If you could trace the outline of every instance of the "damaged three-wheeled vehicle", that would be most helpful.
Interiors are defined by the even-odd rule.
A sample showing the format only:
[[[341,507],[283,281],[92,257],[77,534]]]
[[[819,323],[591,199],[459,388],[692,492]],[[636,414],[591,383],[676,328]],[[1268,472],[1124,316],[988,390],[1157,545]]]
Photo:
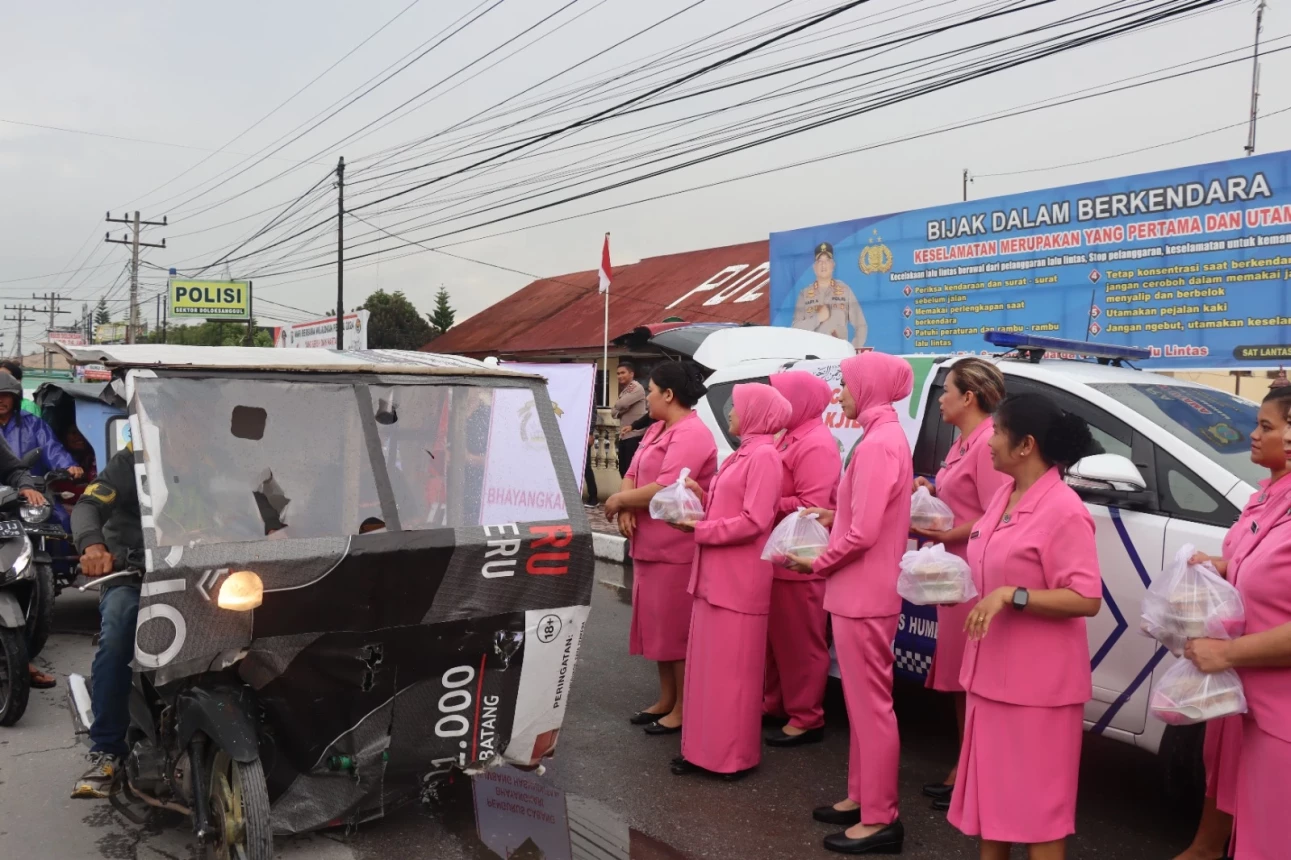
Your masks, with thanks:
[[[589,528],[544,381],[457,358],[423,353],[160,346],[64,347],[74,364],[103,364],[114,372],[106,397],[128,410],[145,544],[140,589],[125,797],[191,814],[199,844],[221,856],[268,860],[273,836],[361,823],[426,794],[450,769],[503,763],[534,767],[555,748],[590,600],[593,560]],[[82,733],[94,719],[85,678],[71,678],[71,706]]]

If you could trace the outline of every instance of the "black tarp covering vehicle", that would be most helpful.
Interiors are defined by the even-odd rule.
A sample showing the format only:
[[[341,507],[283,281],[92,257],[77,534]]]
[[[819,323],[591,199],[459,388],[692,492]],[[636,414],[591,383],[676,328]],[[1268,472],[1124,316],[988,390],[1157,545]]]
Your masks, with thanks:
[[[103,364],[115,371],[112,386],[129,410],[147,557],[137,631],[135,668],[159,688],[212,673],[234,679],[258,711],[256,732],[276,834],[287,834],[368,820],[418,796],[451,768],[503,763],[534,767],[555,748],[590,599],[594,556],[589,528],[544,382],[455,357],[402,352],[136,346],[65,348],[73,362]],[[257,606],[236,611],[247,594]]]

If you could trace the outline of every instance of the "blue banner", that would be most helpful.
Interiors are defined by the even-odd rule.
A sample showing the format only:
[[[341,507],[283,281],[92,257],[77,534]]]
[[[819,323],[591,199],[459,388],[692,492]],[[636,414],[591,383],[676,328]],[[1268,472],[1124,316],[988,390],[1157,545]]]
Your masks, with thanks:
[[[1277,366],[1291,361],[1291,309],[1287,298],[1291,275],[1291,151],[813,227],[771,235],[771,324],[820,331],[891,354],[985,352],[984,331],[1001,330],[1152,349],[1152,358],[1143,364],[1160,368]]]

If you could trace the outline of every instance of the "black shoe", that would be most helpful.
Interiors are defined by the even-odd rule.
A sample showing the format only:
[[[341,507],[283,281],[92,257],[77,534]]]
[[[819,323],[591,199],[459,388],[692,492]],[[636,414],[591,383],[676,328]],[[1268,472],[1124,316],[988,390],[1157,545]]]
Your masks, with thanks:
[[[762,726],[768,728],[781,728],[789,723],[788,718],[768,714],[762,715]]]
[[[640,726],[645,726],[655,722],[668,715],[665,713],[654,713],[647,711],[642,711],[631,717],[629,721],[631,725]]]
[[[824,727],[808,730],[799,735],[793,736],[787,734],[782,731],[768,735],[765,739],[768,746],[779,748],[789,748],[818,743],[824,741]]]
[[[922,791],[924,796],[934,799],[940,799],[949,798],[953,792],[954,785],[948,785],[941,783],[932,783],[923,786]]]
[[[702,771],[702,768],[688,761],[682,757],[677,757],[671,762],[670,769],[672,774],[679,776],[694,774]]]
[[[751,774],[755,768],[747,769],[731,773],[727,773],[715,774],[725,781],[730,782],[736,782],[741,781]]]
[[[951,805],[951,797],[945,797],[933,801],[931,807],[933,810],[941,812],[948,812]]]
[[[901,822],[897,820],[869,837],[861,839],[850,839],[845,832],[829,836],[824,839],[824,848],[839,853],[855,855],[875,855],[880,854],[893,855],[902,853],[904,837],[904,828]]]
[[[657,722],[654,722],[649,725],[645,726],[643,730],[647,735],[656,736],[662,736],[678,734],[682,731],[682,726],[670,727],[664,726]]]
[[[831,806],[824,806],[813,810],[813,817],[815,821],[836,826],[851,827],[861,823],[861,816],[860,809],[845,811],[840,811]]]

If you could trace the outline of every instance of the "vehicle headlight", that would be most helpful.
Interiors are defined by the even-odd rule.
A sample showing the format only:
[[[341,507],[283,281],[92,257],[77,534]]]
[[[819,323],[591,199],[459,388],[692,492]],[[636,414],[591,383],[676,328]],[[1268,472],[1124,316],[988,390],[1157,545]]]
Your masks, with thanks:
[[[237,611],[249,611],[260,606],[263,600],[263,584],[261,579],[256,573],[249,571],[238,571],[232,573],[221,583],[216,604],[221,608]]]
[[[31,524],[38,524],[46,522],[50,517],[52,508],[47,505],[23,505],[20,510],[21,519],[25,522]]]

